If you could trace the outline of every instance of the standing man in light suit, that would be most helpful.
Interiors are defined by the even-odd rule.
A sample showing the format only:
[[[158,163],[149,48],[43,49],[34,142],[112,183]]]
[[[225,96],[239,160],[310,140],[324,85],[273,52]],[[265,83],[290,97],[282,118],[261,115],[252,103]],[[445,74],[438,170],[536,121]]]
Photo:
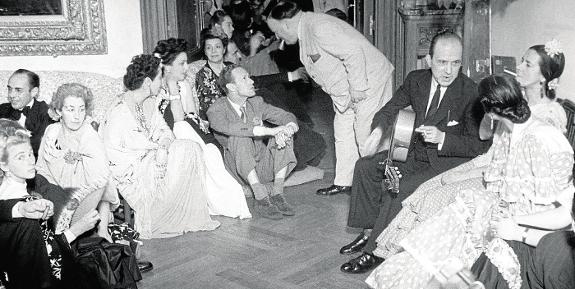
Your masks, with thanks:
[[[295,2],[281,0],[271,11],[267,19],[268,26],[277,36],[288,44],[294,44],[299,41],[300,59],[309,74],[332,98],[335,111],[334,128],[336,163],[334,185],[317,191],[321,195],[330,195],[350,191],[355,163],[365,152],[365,143],[370,133],[370,125],[374,115],[392,97],[392,73],[394,68],[387,58],[360,33],[347,23],[331,15],[301,11]]]

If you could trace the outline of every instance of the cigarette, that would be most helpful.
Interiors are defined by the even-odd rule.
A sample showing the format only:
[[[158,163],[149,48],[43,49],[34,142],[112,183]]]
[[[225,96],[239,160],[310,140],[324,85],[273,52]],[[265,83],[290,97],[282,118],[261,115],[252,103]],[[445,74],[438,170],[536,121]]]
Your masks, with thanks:
[[[278,48],[280,50],[284,50],[285,48],[285,41],[283,40],[281,40]]]
[[[511,75],[515,77],[518,75],[514,72],[506,69],[503,69],[504,73],[510,74]]]

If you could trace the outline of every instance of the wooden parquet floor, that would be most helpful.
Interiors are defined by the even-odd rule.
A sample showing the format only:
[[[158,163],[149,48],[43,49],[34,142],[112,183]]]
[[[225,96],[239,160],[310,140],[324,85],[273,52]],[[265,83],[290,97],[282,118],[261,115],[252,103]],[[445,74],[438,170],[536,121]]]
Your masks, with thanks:
[[[349,275],[340,272],[339,266],[351,257],[339,255],[339,248],[355,238],[358,232],[346,228],[346,224],[349,196],[343,195],[324,197],[314,194],[317,189],[331,184],[333,178],[334,162],[333,133],[332,128],[333,116],[332,105],[328,96],[315,88],[313,100],[308,103],[308,110],[315,124],[314,129],[323,134],[328,144],[328,151],[320,165],[326,172],[324,179],[293,187],[286,188],[286,198],[297,208],[297,215],[278,221],[263,219],[255,215],[253,219],[241,220],[222,217],[213,217],[223,223],[216,231],[189,233],[178,237],[167,239],[146,240],[142,252],[142,257],[153,262],[155,269],[143,275],[143,280],[137,285],[143,289],[159,288],[163,289],[198,288],[251,288],[255,289],[308,288],[342,289],[353,288],[369,288],[363,281],[368,275]],[[251,209],[253,199],[247,199]]]

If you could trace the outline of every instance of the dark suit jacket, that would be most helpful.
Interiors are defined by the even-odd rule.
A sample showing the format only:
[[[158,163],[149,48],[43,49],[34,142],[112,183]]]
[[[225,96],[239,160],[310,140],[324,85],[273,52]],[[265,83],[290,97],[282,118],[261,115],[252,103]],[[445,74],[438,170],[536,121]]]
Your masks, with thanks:
[[[25,128],[32,133],[31,140],[31,145],[35,156],[38,157],[38,152],[42,137],[47,126],[55,122],[48,114],[48,105],[42,101],[34,100],[34,104],[30,109],[30,111],[26,117]],[[0,118],[5,118],[13,120],[19,120],[13,118],[13,114],[14,110],[10,103],[5,103],[0,105]]]
[[[425,123],[431,125],[446,133],[445,139],[441,150],[437,150],[437,145],[425,143],[419,133],[414,133],[412,137],[409,152],[412,156],[417,153],[426,153],[431,166],[440,171],[444,171],[454,167],[482,153],[486,152],[490,145],[490,141],[480,141],[478,134],[478,128],[483,114],[483,110],[478,100],[477,85],[470,79],[461,73],[446,90],[437,111],[431,119]],[[371,128],[380,127],[385,131],[392,127],[399,110],[411,106],[416,114],[415,129],[424,123],[429,98],[432,74],[430,69],[414,71],[408,74],[402,86],[397,90],[392,98],[374,117]],[[457,125],[447,126],[450,122]]]
[[[6,222],[11,221],[13,220],[12,215],[12,210],[14,206],[18,202],[23,200],[21,199],[10,199],[6,200],[0,200],[0,222]]]
[[[215,132],[216,137],[223,146],[227,148],[229,136],[250,137],[254,137],[253,128],[259,125],[261,121],[265,121],[275,125],[284,125],[290,122],[297,123],[296,117],[292,114],[281,109],[266,103],[262,98],[258,96],[247,98],[246,105],[246,111],[247,121],[245,124],[236,112],[226,97],[219,98],[211,105],[207,112],[208,119],[210,126]]]
[[[45,196],[62,196],[62,199],[70,193],[66,193],[64,189],[59,186],[49,183],[47,179],[43,176],[38,174],[32,181],[35,182],[35,188],[37,193],[41,195],[45,198],[51,201],[56,205],[59,200],[55,200]],[[25,199],[10,199],[6,200],[0,200],[0,222],[8,221],[12,221],[12,209],[15,204],[20,201],[22,201]],[[60,210],[64,208],[55,208],[55,210]]]

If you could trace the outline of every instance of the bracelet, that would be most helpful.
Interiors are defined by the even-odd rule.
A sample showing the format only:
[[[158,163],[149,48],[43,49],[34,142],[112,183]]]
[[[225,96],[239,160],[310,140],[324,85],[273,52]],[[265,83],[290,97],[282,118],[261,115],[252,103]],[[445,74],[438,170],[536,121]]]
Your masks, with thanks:
[[[175,95],[170,95],[169,98],[170,101],[176,100],[180,100],[181,98],[180,94],[173,94]]]
[[[527,236],[528,234],[529,228],[525,228],[525,229],[522,234],[521,237],[522,242],[525,243],[526,243]]]

